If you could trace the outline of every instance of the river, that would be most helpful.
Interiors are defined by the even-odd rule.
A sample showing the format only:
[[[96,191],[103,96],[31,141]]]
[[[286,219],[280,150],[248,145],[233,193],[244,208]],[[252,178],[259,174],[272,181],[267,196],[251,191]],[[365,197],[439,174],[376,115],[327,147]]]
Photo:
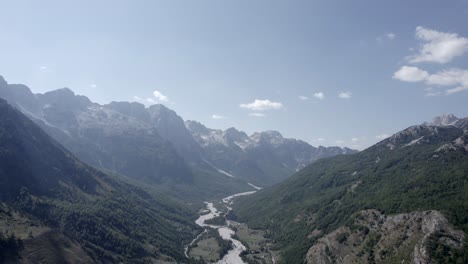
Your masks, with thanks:
[[[221,215],[221,213],[218,209],[214,207],[213,203],[209,202],[205,202],[206,208],[209,212],[208,214],[203,214],[194,222],[201,227],[210,227],[216,229],[221,237],[226,240],[230,240],[232,242],[233,248],[220,260],[215,264],[245,264],[245,262],[241,259],[240,254],[246,249],[244,245],[239,241],[232,238],[235,232],[231,227],[229,219],[226,226],[218,226],[205,224],[205,221]],[[255,191],[251,191],[234,194],[230,196],[226,197],[222,199],[223,203],[227,206],[228,211],[232,210],[231,206],[235,197],[243,196],[252,194],[261,189],[261,188],[249,183],[249,185],[256,189]],[[190,245],[185,247],[185,254],[187,258],[188,256],[189,246],[197,241],[200,236],[207,231],[206,230],[192,241]]]

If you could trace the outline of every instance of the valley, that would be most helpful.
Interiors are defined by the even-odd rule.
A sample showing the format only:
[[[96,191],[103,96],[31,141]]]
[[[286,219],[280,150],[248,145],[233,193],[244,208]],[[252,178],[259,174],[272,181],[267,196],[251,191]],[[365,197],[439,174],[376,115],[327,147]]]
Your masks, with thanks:
[[[190,244],[185,247],[185,252],[186,256],[212,263],[223,264],[233,264],[256,263],[255,259],[264,263],[276,263],[277,256],[267,249],[268,241],[264,236],[263,231],[251,230],[244,224],[229,219],[229,214],[235,198],[254,194],[257,191],[251,191],[234,194],[216,202],[205,202],[206,208],[199,210],[200,217],[194,222],[199,226],[206,229],[196,237]],[[219,237],[228,243],[227,250],[222,248],[219,244]],[[255,186],[257,190],[262,189]]]
[[[258,185],[269,186],[288,177],[298,170],[320,158],[355,153],[355,150],[337,147],[314,147],[301,140],[283,138],[279,132],[267,131],[248,135],[234,128],[224,131],[209,129],[200,123],[193,121],[186,121],[173,110],[161,104],[155,104],[148,107],[138,102],[111,102],[107,104],[99,104],[82,95],[78,95],[69,88],[63,88],[44,93],[33,93],[30,88],[22,84],[10,84],[0,75],[0,96],[42,128],[46,133],[74,154],[79,159],[97,168],[116,174],[125,176],[141,184],[153,187],[187,203],[200,202],[209,199],[220,199],[230,194],[252,189],[248,182]]]
[[[314,147],[303,141],[285,138],[277,131],[265,131],[248,135],[234,128],[223,130],[210,129],[195,121],[185,121],[173,111],[161,105],[146,107],[140,104],[123,102],[100,105],[67,89],[56,90],[45,94],[34,94],[25,86],[8,84],[0,79],[0,101],[0,244],[1,260],[33,264],[37,260],[46,263],[183,263],[258,264],[335,263],[393,263],[401,260],[418,263],[463,263],[468,259],[466,237],[467,229],[468,119],[446,114],[427,122],[404,129],[360,152],[340,147]]]
[[[149,0],[88,0],[74,1],[52,0],[0,1],[0,264],[468,264],[468,0],[356,1],[209,0],[199,1]]]
[[[185,121],[174,111],[160,104],[148,107],[136,102],[112,102],[103,106],[66,88],[35,95],[27,86],[20,84],[8,84],[0,75],[0,97],[6,99],[0,103],[4,110],[4,136],[3,146],[5,159],[0,163],[4,186],[3,201],[7,212],[14,211],[22,217],[16,218],[5,216],[0,230],[5,230],[5,235],[18,234],[27,246],[20,257],[28,260],[30,252],[39,252],[45,260],[51,245],[42,247],[35,240],[69,241],[74,253],[95,261],[105,259],[116,261],[162,260],[179,262],[188,255],[182,246],[197,237],[201,226],[190,221],[204,201],[213,201],[213,209],[221,217],[210,219],[215,226],[231,209],[231,199],[252,194],[259,189],[256,185],[268,186],[288,177],[297,170],[322,157],[355,153],[351,149],[336,147],[313,147],[303,141],[284,138],[279,132],[269,131],[248,135],[233,128],[223,131],[209,129],[194,121]],[[231,237],[233,231],[226,226],[217,228],[218,234],[208,244],[218,247],[216,251],[225,252],[228,259],[238,259],[245,246]],[[51,258],[60,258],[65,248],[55,248]],[[21,168],[22,154],[31,167]],[[139,223],[146,223],[149,218],[158,219],[150,225],[138,226]],[[39,228],[30,228],[21,223],[35,222]],[[75,261],[73,254],[62,257],[68,261]],[[208,132],[215,140],[202,141],[206,136]],[[80,166],[71,171],[73,161]],[[113,240],[103,245],[98,245],[107,239]],[[126,218],[130,213],[133,217],[130,222]],[[44,155],[51,160],[39,160]],[[21,178],[11,178],[15,172]],[[159,226],[148,231],[149,226]],[[35,237],[24,236],[29,232]],[[231,243],[235,248],[230,252]]]

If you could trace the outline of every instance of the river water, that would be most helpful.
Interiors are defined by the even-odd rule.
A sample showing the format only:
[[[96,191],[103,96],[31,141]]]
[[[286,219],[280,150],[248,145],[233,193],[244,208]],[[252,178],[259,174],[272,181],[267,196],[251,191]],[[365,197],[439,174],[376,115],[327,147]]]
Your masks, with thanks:
[[[233,248],[220,260],[215,264],[245,264],[239,255],[246,249],[241,242],[237,240],[232,238],[235,232],[230,226],[230,222],[231,221],[227,220],[227,226],[218,226],[205,224],[205,221],[211,219],[220,215],[222,213],[218,209],[214,207],[213,203],[205,202],[206,208],[210,213],[202,215],[194,222],[201,227],[210,227],[216,229],[221,237],[226,240],[230,240],[232,242]],[[244,192],[231,195],[222,199],[223,202],[229,210],[232,210],[231,206],[235,197],[243,196],[252,194],[257,191],[250,191],[248,192]],[[206,230],[189,244],[192,245]],[[188,253],[189,245],[185,249],[185,254],[188,258]],[[252,185],[254,184],[248,184],[257,190],[262,188]]]

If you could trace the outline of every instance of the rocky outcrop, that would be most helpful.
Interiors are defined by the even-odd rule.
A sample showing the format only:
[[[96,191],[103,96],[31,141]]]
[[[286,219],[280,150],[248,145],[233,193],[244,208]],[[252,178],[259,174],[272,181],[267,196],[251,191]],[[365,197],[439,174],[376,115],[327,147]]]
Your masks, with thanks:
[[[458,118],[452,114],[439,116],[434,118],[432,122],[426,122],[420,125],[412,126],[393,135],[377,144],[377,146],[385,146],[391,150],[418,145],[426,145],[444,142],[451,138],[458,138],[451,143],[445,144],[436,151],[464,150],[468,150],[468,147],[464,138],[466,138],[468,134],[468,118]]]
[[[463,231],[455,230],[449,223],[445,216],[438,211],[421,211],[387,216],[376,210],[364,210],[352,216],[352,223],[337,229],[319,239],[308,251],[306,257],[306,262],[310,264],[349,263],[394,263],[398,262],[423,264],[432,263],[432,251],[435,245],[440,245],[447,248],[456,249],[462,249],[465,236]]]

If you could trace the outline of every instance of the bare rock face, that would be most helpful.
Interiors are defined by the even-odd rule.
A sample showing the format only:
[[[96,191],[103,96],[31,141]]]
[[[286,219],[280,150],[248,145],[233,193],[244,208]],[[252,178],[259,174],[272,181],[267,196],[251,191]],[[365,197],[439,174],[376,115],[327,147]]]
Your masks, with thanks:
[[[438,126],[447,126],[456,124],[459,119],[455,115],[451,114],[443,114],[445,115],[438,116],[433,118],[432,122],[428,123],[431,125]]]
[[[450,151],[462,151],[466,153],[468,153],[468,130],[464,130],[464,135],[454,140],[454,141],[443,145],[436,150],[436,152],[439,152],[446,153]]]
[[[421,264],[432,263],[431,256],[431,245],[439,244],[458,249],[462,249],[465,235],[463,231],[456,230],[449,224],[447,219],[438,211],[422,211],[387,216],[376,210],[365,210],[353,215],[353,223],[339,228],[319,239],[308,251],[306,258],[306,262],[311,264],[346,263],[414,263]]]
[[[441,139],[450,140],[451,137],[454,142],[445,144],[437,150],[445,152],[455,150],[467,150],[468,148],[464,139],[468,134],[468,118],[458,118],[451,114],[436,117],[434,118],[432,122],[426,122],[420,125],[411,126],[406,129],[396,133],[390,137],[377,144],[378,145],[383,145],[392,150],[399,148],[409,147],[417,145],[424,145],[436,143]]]

